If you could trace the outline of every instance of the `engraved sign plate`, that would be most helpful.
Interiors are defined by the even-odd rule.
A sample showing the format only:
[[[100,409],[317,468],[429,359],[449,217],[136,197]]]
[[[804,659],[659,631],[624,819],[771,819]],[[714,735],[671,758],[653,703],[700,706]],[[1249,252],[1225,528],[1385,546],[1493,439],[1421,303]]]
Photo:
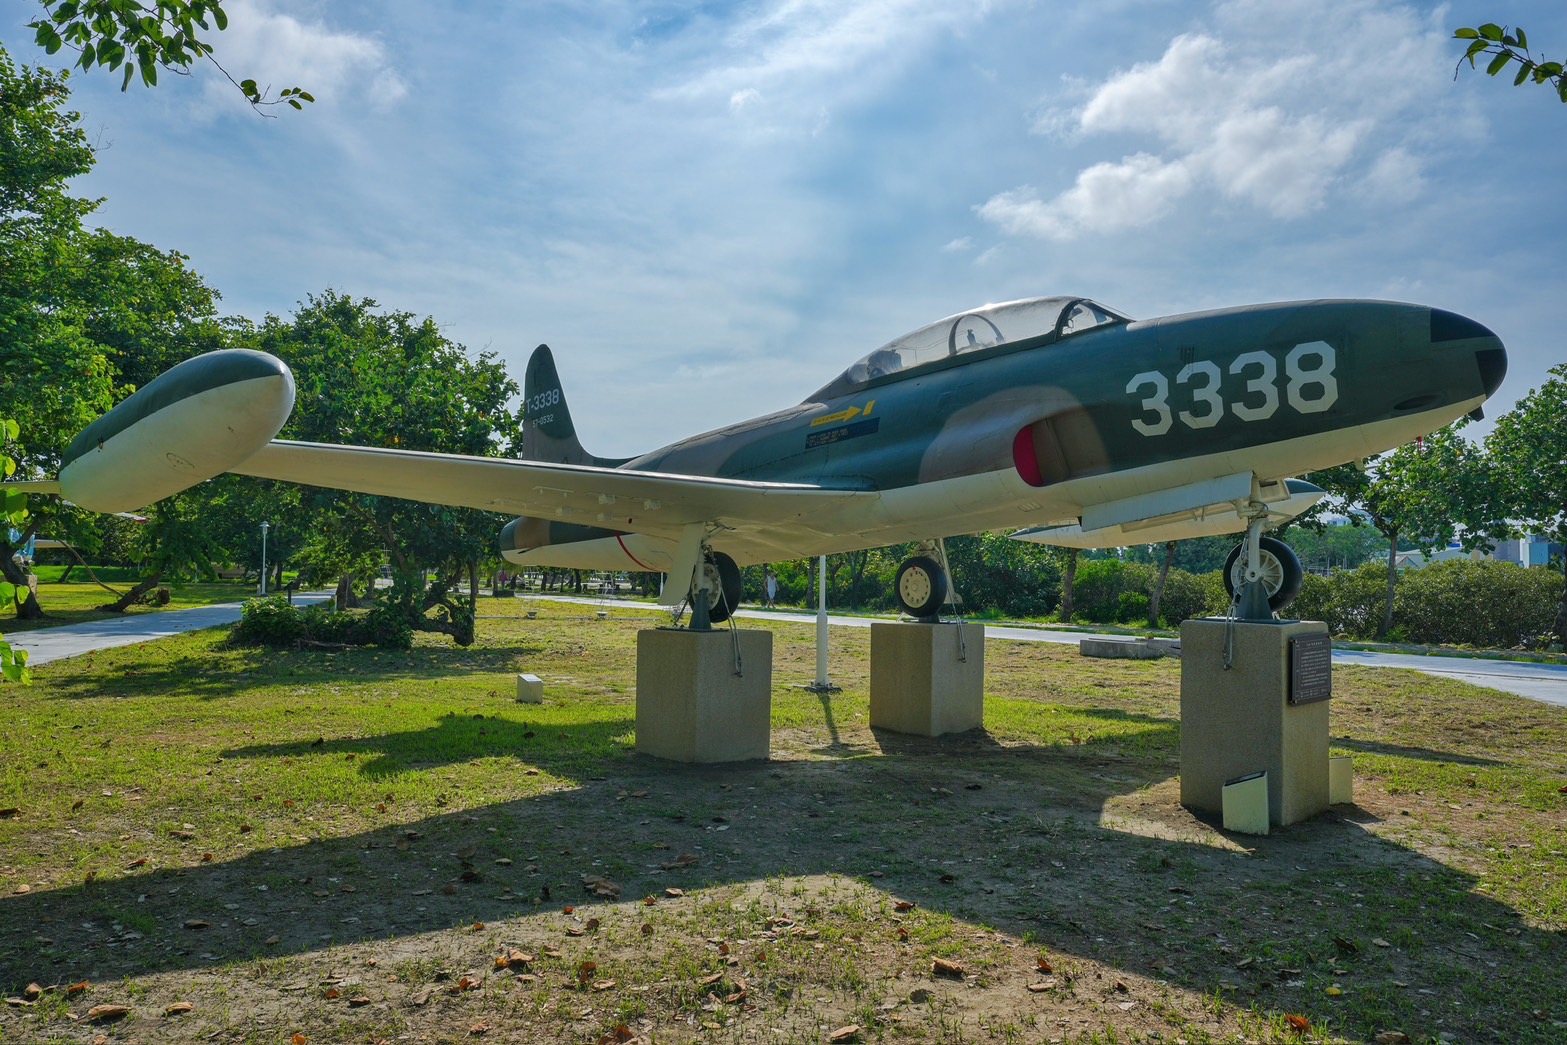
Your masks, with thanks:
[[[1290,640],[1290,676],[1288,703],[1294,705],[1306,704],[1331,699],[1331,638],[1325,634],[1296,637]]]

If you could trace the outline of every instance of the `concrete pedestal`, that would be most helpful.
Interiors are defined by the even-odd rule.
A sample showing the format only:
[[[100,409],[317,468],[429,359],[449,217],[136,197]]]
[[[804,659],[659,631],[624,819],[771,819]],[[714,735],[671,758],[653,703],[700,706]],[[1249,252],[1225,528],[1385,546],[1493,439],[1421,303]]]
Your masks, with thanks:
[[[1269,819],[1275,825],[1285,825],[1311,817],[1329,806],[1329,700],[1291,704],[1290,641],[1304,637],[1327,635],[1327,626],[1321,622],[1233,623],[1217,619],[1188,620],[1181,627],[1182,665],[1181,704],[1181,803],[1191,808],[1222,814],[1224,784],[1263,770],[1267,773]],[[1233,654],[1229,670],[1224,669],[1226,629],[1233,628]]]
[[[981,727],[983,722],[984,626],[975,624],[873,623],[871,629],[871,669],[870,726],[906,734],[932,737]]]
[[[768,759],[770,751],[772,633],[754,630],[737,632],[743,675],[735,675],[735,635],[727,630],[701,632],[663,629],[639,631],[636,709],[636,751],[688,764]]]

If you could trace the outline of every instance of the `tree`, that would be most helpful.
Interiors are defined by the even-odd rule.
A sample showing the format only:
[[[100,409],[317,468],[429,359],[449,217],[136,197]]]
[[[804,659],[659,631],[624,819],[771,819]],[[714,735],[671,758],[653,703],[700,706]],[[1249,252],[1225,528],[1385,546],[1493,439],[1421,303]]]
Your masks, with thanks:
[[[0,635],[0,677],[7,681],[30,681],[26,651],[14,650],[4,638]],[[26,519],[25,496],[18,491],[0,490],[0,525],[8,530],[20,527]],[[0,418],[0,449],[19,436],[19,427],[14,420]],[[7,455],[0,451],[0,479],[9,478],[15,472],[15,462]],[[0,600],[15,598],[16,586],[8,580],[0,580]]]
[[[492,353],[471,360],[463,347],[447,339],[432,319],[417,320],[406,312],[380,313],[376,302],[328,291],[308,299],[289,322],[272,315],[242,340],[287,362],[296,374],[296,409],[283,435],[302,440],[494,457],[516,433],[516,423],[507,406],[519,390]],[[394,570],[393,600],[406,608],[412,627],[448,633],[464,644],[471,641],[479,562],[490,555],[498,525],[497,516],[481,511],[312,488],[301,500],[310,530],[331,534],[328,550],[342,562],[362,562],[370,550],[384,551]],[[471,586],[466,605],[457,601],[453,592],[464,577]],[[426,584],[425,570],[434,566],[435,578]]]
[[[1508,413],[1499,418],[1484,447],[1492,465],[1501,504],[1516,523],[1515,531],[1532,531],[1549,537],[1552,542],[1567,544],[1567,363],[1550,369],[1551,376],[1542,386],[1529,392]],[[1567,647],[1567,590],[1563,591],[1553,628],[1557,641]]]
[[[55,474],[68,441],[89,422],[177,361],[226,344],[228,334],[216,318],[216,293],[186,266],[186,257],[102,230],[86,230],[82,224],[99,203],[71,195],[67,180],[90,171],[95,159],[73,113],[63,109],[68,97],[63,75],[15,66],[0,49],[0,357],[6,360],[5,380],[0,380],[0,414],[18,420],[25,438],[14,451],[25,478]],[[54,499],[37,502],[21,537],[73,517]],[[10,584],[26,582],[11,558],[17,547],[0,533],[0,572]],[[28,619],[43,616],[36,597],[29,593],[19,612]],[[161,545],[166,555],[193,543],[166,541]],[[189,520],[191,512],[171,507],[173,513]]]
[[[124,66],[122,92],[138,74],[146,87],[156,86],[159,69],[187,76],[193,63],[204,58],[235,86],[258,113],[262,107],[286,104],[297,110],[315,98],[299,86],[282,89],[275,98],[252,79],[236,80],[214,56],[214,48],[200,34],[227,29],[228,19],[220,0],[158,0],[151,4],[130,0],[38,0],[44,16],[27,24],[35,31],[35,42],[52,56],[67,47],[79,53],[75,64],[86,71],[100,65],[112,71]]]
[[[1487,540],[1485,525],[1461,531],[1460,520],[1483,512],[1485,501],[1477,486],[1470,490],[1465,484],[1480,483],[1481,464],[1471,459],[1463,463],[1464,475],[1458,474],[1459,461],[1472,453],[1466,441],[1456,434],[1457,426],[1449,426],[1425,438],[1368,461],[1368,469],[1341,472],[1336,483],[1340,507],[1353,521],[1365,517],[1387,540],[1386,586],[1383,612],[1375,637],[1384,638],[1391,631],[1398,574],[1397,552],[1404,547],[1426,552],[1445,547],[1459,534],[1467,547],[1481,546]]]
[[[1455,80],[1466,60],[1472,69],[1478,69],[1477,61],[1482,54],[1491,58],[1485,70],[1488,75],[1497,76],[1515,61],[1519,67],[1514,80],[1515,87],[1531,80],[1534,84],[1548,84],[1555,90],[1563,103],[1567,103],[1567,79],[1561,62],[1545,61],[1543,54],[1538,61],[1529,49],[1527,36],[1522,27],[1509,28],[1492,23],[1487,23],[1474,28],[1461,28],[1455,31],[1454,38],[1469,41],[1466,51],[1455,70]]]

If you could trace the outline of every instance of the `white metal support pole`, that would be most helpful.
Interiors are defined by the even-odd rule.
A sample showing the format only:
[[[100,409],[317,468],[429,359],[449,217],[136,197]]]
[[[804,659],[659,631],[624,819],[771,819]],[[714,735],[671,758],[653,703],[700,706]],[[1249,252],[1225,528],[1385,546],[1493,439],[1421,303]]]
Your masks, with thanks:
[[[820,691],[829,688],[828,675],[828,642],[829,628],[827,608],[827,580],[826,555],[819,556],[818,583],[818,609],[816,623],[816,672],[815,685]]]
[[[269,527],[269,522],[264,521],[261,523],[262,541],[261,574],[260,581],[260,595],[265,596],[267,592],[267,535]]]

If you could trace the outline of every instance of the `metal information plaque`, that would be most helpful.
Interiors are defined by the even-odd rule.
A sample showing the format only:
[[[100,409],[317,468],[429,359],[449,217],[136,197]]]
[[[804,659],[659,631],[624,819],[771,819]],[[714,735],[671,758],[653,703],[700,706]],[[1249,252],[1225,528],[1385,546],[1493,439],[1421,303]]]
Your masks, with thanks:
[[[1331,639],[1326,633],[1292,638],[1290,642],[1290,676],[1288,704],[1299,705],[1331,699]]]

